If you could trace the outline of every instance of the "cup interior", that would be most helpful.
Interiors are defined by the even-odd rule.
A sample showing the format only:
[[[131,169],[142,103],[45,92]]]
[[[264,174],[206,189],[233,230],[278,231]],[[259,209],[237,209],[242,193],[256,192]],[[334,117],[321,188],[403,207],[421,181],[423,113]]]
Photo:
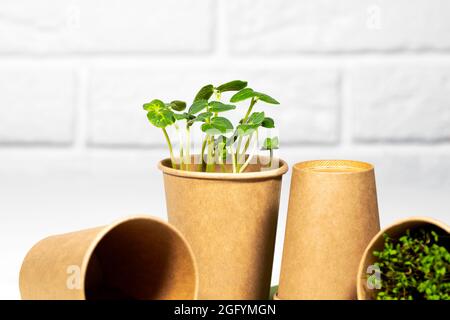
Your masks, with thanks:
[[[294,169],[299,170],[304,170],[317,172],[334,173],[347,173],[368,171],[373,169],[373,165],[365,162],[349,160],[315,160],[311,161],[301,162],[294,165]]]
[[[434,231],[442,237],[440,241],[445,247],[449,247],[450,243],[450,239],[448,236],[448,231],[439,223],[418,218],[403,221],[386,228],[378,233],[367,247],[362,259],[362,264],[360,265],[360,269],[358,273],[358,298],[361,300],[371,300],[375,298],[376,289],[372,289],[368,287],[367,282],[368,277],[371,273],[369,267],[374,264],[377,260],[373,253],[375,251],[381,251],[384,247],[384,239],[383,234],[388,234],[392,239],[397,239],[404,235],[407,230],[414,231],[419,229],[423,229],[429,231]]]
[[[179,233],[161,221],[149,219],[134,219],[120,223],[108,231],[97,244],[91,255],[88,263],[84,282],[85,286],[85,295],[87,300],[109,300],[113,299],[148,300],[195,299],[197,291],[197,274],[191,250]]]

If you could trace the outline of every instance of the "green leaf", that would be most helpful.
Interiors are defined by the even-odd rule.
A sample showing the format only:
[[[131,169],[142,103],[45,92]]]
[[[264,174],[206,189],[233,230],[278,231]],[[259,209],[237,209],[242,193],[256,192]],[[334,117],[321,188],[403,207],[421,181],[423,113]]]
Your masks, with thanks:
[[[243,136],[253,134],[256,130],[255,126],[254,125],[244,124],[240,124],[239,126],[238,124],[237,131],[238,135]]]
[[[185,112],[183,113],[174,113],[174,118],[177,120],[186,120],[191,121],[195,119],[195,116]]]
[[[232,103],[243,101],[250,98],[254,97],[254,93],[253,89],[249,88],[244,88],[235,94],[231,97],[230,102],[234,102]]]
[[[173,100],[175,101],[170,102],[169,107],[176,111],[181,111],[185,110],[186,106],[186,102],[178,100]]]
[[[166,106],[163,101],[162,101],[158,99],[155,99],[148,103],[145,103],[143,106],[144,111],[145,110],[148,111],[152,110],[156,108],[166,108]]]
[[[226,133],[228,129],[229,130],[233,130],[233,126],[231,122],[227,119],[223,117],[215,117],[213,118],[212,118],[210,123],[206,123],[202,124],[201,129],[201,130],[205,132],[208,131],[208,134],[213,134],[211,135],[222,133]]]
[[[219,155],[218,156],[222,158],[223,161],[226,161],[227,155],[227,148],[226,150],[227,144],[227,140],[228,140],[225,136],[221,135],[215,139],[215,146],[218,151]]]
[[[208,102],[209,101],[201,99],[203,100],[198,100],[193,103],[190,107],[189,110],[189,114],[195,114],[201,111],[207,107],[208,106]]]
[[[256,128],[257,127],[261,125],[265,118],[265,116],[264,112],[256,112],[252,113],[245,124],[250,125]]]
[[[274,120],[273,119],[269,117],[265,117],[262,123],[262,127],[269,128],[275,128]]]
[[[253,91],[253,89],[249,88],[244,88],[231,97],[230,101],[234,103],[235,102],[243,101],[244,100],[255,97],[259,100],[263,101],[270,104],[279,104],[279,102],[273,98],[266,94],[259,92]]]
[[[266,94],[258,92],[254,92],[254,96],[258,98],[260,100],[270,104],[281,104],[278,101]]]
[[[223,133],[226,133],[227,130],[232,130],[233,128],[233,126],[231,122],[227,119],[223,117],[215,117],[211,119],[211,123],[215,128],[219,130]]]
[[[217,135],[225,132],[226,130],[224,127],[217,124],[207,123],[203,123],[201,127],[201,129],[204,133],[205,132],[210,135]]]
[[[161,100],[156,99],[144,105],[144,109],[148,112],[147,117],[151,124],[159,128],[164,128],[174,123],[175,119],[174,114]]]
[[[278,149],[279,147],[279,141],[278,137],[274,137],[272,138],[266,138],[263,143],[262,150],[271,150]]]
[[[209,118],[214,115],[213,114],[212,112],[205,112],[198,114],[196,118],[195,117],[195,121],[199,121],[203,122],[208,118]]]
[[[214,129],[214,127],[209,123],[203,123],[201,126],[201,130],[204,132],[209,131]]]
[[[194,102],[201,100],[205,100],[207,101],[212,96],[214,92],[214,88],[213,85],[209,84],[202,87],[197,94],[194,99]]]
[[[213,101],[209,103],[210,108],[208,109],[212,112],[222,112],[232,110],[236,108],[236,106],[235,105],[227,104],[222,103],[218,101]]]
[[[220,92],[233,91],[238,91],[243,89],[247,86],[247,82],[245,81],[238,80],[234,80],[221,85],[216,88],[216,90]]]
[[[175,113],[174,114],[174,118],[177,120],[181,120],[188,119],[189,115],[186,113],[179,114]]]

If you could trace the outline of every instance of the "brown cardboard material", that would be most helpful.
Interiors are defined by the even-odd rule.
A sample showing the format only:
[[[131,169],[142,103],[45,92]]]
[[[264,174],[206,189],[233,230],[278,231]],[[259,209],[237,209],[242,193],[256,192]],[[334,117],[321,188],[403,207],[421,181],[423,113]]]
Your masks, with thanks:
[[[192,248],[199,267],[200,280],[199,299],[266,299],[269,295],[281,185],[282,175],[288,171],[287,164],[281,160],[279,168],[262,172],[259,165],[251,164],[243,174],[192,172],[170,169],[170,159],[165,159],[159,163],[159,167],[163,172],[169,221],[185,235]]]
[[[360,258],[371,237],[379,231],[379,221],[374,171],[372,164],[347,160],[318,160],[297,163],[293,168],[290,192],[287,223],[283,253],[278,298],[282,300],[299,299],[356,299],[356,276]]]
[[[67,300],[135,299],[144,300],[175,299],[195,299],[198,291],[198,274],[195,260],[192,251],[182,235],[175,228],[160,220],[147,216],[140,215],[126,218],[109,225],[45,238],[36,244],[28,253],[24,260],[20,273],[20,291],[23,299],[32,300]]]
[[[384,247],[384,239],[383,235],[386,233],[393,238],[397,238],[405,234],[406,230],[408,229],[412,230],[420,228],[439,230],[439,233],[450,233],[450,227],[444,223],[434,219],[426,217],[412,217],[398,221],[380,231],[375,235],[367,246],[361,259],[358,270],[357,279],[357,296],[359,300],[370,300],[374,299],[374,294],[376,289],[370,289],[367,284],[368,275],[372,274],[368,268],[376,262],[376,257],[373,256],[373,251],[381,251]]]

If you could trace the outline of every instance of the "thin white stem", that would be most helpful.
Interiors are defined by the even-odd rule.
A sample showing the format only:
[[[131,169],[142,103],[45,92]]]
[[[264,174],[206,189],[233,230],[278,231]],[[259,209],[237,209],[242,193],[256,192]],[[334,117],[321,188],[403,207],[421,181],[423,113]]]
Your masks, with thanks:
[[[239,173],[242,173],[246,168],[249,164],[253,158],[257,148],[257,140],[256,143],[253,144],[253,146],[252,150],[247,159],[241,168],[240,167]],[[253,133],[249,138],[250,140],[253,136]]]
[[[234,145],[230,144],[230,153],[232,161],[232,167],[233,173],[236,173],[237,172],[236,167],[236,160],[234,151],[233,146]]]

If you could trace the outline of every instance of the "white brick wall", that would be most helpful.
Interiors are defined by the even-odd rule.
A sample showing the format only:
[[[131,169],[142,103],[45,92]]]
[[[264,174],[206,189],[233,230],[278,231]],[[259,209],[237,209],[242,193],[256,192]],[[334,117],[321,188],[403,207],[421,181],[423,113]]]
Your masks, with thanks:
[[[443,0],[344,0],[340,1],[330,0],[305,0],[299,1],[287,0],[233,1],[228,1],[228,18],[234,22],[230,24],[230,40],[235,46],[233,52],[240,53],[252,53],[331,52],[416,50],[450,49],[450,27],[448,20],[450,9],[450,2]]]
[[[210,52],[213,27],[213,18],[212,11],[214,2],[206,0],[170,0],[158,1],[136,0],[57,0],[34,1],[30,0],[2,0],[0,8],[0,51],[11,53],[53,53],[57,52],[74,53],[118,52],[123,53],[133,52],[146,53],[175,53],[179,52],[190,53]]]
[[[37,64],[31,68],[17,67],[0,67],[0,143],[31,143],[68,144],[73,142],[75,114],[74,109],[76,101],[76,83],[73,69],[43,68]]]
[[[0,0],[0,253],[0,298],[18,298],[17,275],[23,255],[36,240],[47,235],[102,224],[127,214],[146,213],[166,217],[161,175],[156,168],[156,162],[167,155],[160,132],[148,125],[141,104],[155,97],[191,100],[198,87],[210,82],[217,83],[237,78],[248,80],[251,86],[271,94],[282,102],[280,106],[257,106],[277,119],[282,147],[279,154],[290,163],[315,158],[351,158],[373,162],[376,167],[382,225],[410,215],[429,215],[450,223],[450,18],[450,2],[446,0],[253,0]],[[278,282],[278,276],[289,187],[289,174],[284,180],[273,282]]]
[[[419,63],[395,64],[379,63],[371,66],[358,65],[351,73],[352,92],[351,96],[354,119],[354,138],[359,141],[430,141],[450,141],[450,64],[427,64]]]

